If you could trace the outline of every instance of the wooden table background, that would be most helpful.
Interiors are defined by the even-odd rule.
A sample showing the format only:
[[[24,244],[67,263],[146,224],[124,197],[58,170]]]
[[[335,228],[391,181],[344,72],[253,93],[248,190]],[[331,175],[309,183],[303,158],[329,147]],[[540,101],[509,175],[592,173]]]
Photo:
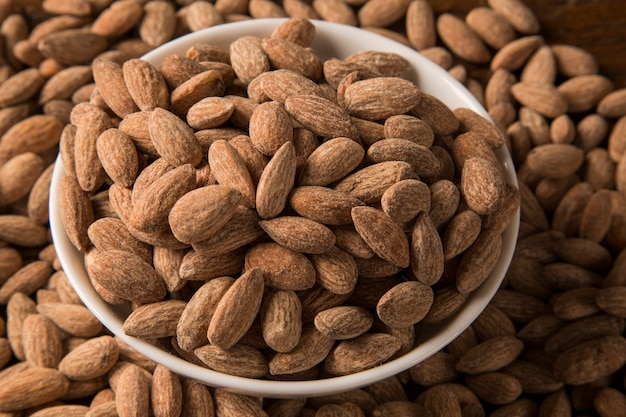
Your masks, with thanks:
[[[600,73],[608,77],[614,81],[617,88],[626,88],[626,0],[524,0],[525,4],[532,8],[542,25],[542,34],[548,44],[563,43],[579,46],[590,52],[596,56],[600,65]],[[487,5],[487,0],[438,0],[430,2],[435,12],[447,12],[465,14],[474,7]]]

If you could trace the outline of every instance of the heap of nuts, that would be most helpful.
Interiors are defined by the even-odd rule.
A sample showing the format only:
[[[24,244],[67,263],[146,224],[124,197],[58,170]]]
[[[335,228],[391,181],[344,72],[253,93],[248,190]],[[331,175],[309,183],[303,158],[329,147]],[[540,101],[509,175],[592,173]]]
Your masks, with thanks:
[[[102,55],[92,63],[97,94],[90,102],[75,107],[60,139],[60,152],[67,174],[59,184],[60,210],[69,239],[84,255],[89,278],[102,298],[112,304],[132,303],[133,310],[124,321],[125,334],[151,340],[191,361],[221,372],[253,378],[287,376],[306,379],[360,372],[411,350],[420,340],[420,326],[436,324],[452,316],[489,276],[501,254],[503,233],[519,208],[520,195],[516,187],[508,184],[495,150],[505,145],[504,134],[475,111],[463,108],[453,110],[403,77],[412,67],[400,54],[378,51],[361,51],[342,59],[321,60],[310,47],[316,28],[308,19],[292,18],[281,24],[265,39],[245,35],[231,43],[228,50],[209,44],[196,44],[181,55],[168,55],[158,69],[147,61]]]
[[[397,417],[423,415],[463,417],[546,416],[622,417],[626,406],[626,280],[626,133],[626,88],[611,84],[597,58],[579,46],[553,43],[551,28],[543,32],[533,11],[520,0],[489,0],[463,14],[458,12],[474,2],[438,2],[423,0],[173,0],[0,0],[0,415],[9,417],[82,416],[310,416]],[[352,25],[387,36],[419,51],[445,69],[473,93],[503,132],[518,171],[521,202],[521,224],[516,253],[501,288],[481,315],[448,346],[409,370],[359,389],[312,398],[284,399],[252,397],[206,386],[176,374],[141,355],[110,334],[84,306],[66,278],[51,243],[48,222],[48,190],[61,134],[73,111],[89,102],[106,110],[93,81],[92,60],[101,54],[110,58],[137,57],[178,36],[210,26],[245,19],[283,16],[327,20]],[[544,10],[572,11],[593,10],[592,19],[619,8],[617,2],[571,3],[566,6],[545,4]],[[625,33],[618,23],[624,14],[616,13],[605,23],[611,34]],[[97,193],[90,199],[96,211],[114,213]],[[541,16],[549,25],[552,16]]]

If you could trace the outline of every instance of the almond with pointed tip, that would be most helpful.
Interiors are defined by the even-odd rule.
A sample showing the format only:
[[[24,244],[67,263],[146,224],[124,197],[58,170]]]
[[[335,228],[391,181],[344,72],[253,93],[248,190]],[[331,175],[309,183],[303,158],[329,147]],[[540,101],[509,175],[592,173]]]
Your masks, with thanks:
[[[260,310],[264,287],[264,274],[260,269],[251,268],[241,275],[226,291],[217,305],[208,327],[207,336],[211,343],[224,349],[228,349],[235,345],[248,330]]]
[[[360,206],[352,208],[352,216],[355,227],[358,232],[377,255],[393,264],[403,268],[408,267],[410,262],[409,243],[401,227],[390,218],[383,212],[372,207]]]
[[[234,209],[242,199],[239,192],[227,186],[221,185],[208,185],[191,191],[182,196],[173,206],[168,215],[169,224],[175,237],[182,242],[192,244],[206,239],[222,228],[234,214]]]

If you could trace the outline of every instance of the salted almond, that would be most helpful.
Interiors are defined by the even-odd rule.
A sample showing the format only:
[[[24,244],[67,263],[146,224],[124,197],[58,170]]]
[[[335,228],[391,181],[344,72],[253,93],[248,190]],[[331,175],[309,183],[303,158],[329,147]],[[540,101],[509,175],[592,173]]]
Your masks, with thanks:
[[[424,212],[417,215],[415,222],[413,226],[410,250],[411,258],[411,270],[418,281],[428,285],[432,285],[438,281],[443,273],[444,265],[444,254],[441,239],[433,222],[428,214]]]
[[[204,240],[197,242],[192,245],[196,251],[209,255],[220,255],[239,248],[254,241],[265,233],[258,224],[261,219],[255,210],[239,205],[234,209],[234,213],[229,221],[218,231],[210,237]]]
[[[47,403],[58,399],[68,391],[70,383],[68,379],[58,370],[48,368],[36,367],[17,372],[12,378],[11,384],[3,384],[0,390],[0,410],[3,412],[9,412],[18,411],[40,406]]]
[[[329,250],[319,254],[313,254],[310,258],[316,273],[316,281],[318,285],[333,294],[346,295],[351,293],[354,289],[357,281],[358,273],[358,267],[354,258],[349,254],[336,246],[332,246]]]
[[[51,320],[44,316],[39,314],[31,314],[25,318],[22,325],[21,338],[25,359],[28,364],[32,367],[56,368],[60,361],[63,355],[62,334],[61,330]]]
[[[226,416],[231,415],[248,415],[252,417],[263,417],[264,412],[260,401],[255,397],[231,392],[224,389],[217,389],[213,395],[215,406],[215,413]],[[260,7],[266,6],[265,9],[275,10],[280,5],[264,0],[251,0],[251,7],[260,2]],[[252,7],[251,11],[256,10]],[[258,17],[264,17],[262,15]]]
[[[336,137],[347,137],[353,139],[358,139],[358,132],[349,115],[341,108],[329,100],[318,96],[310,95],[296,95],[286,98],[284,105],[286,110],[296,121],[319,136],[330,139]]]
[[[171,165],[176,167],[185,164],[197,165],[202,157],[202,150],[192,130],[185,122],[169,111],[159,108],[155,108],[152,112],[149,119],[149,130],[150,138],[156,149],[162,157],[166,159]]]
[[[139,37],[147,44],[154,47],[159,46],[173,38],[175,33],[175,10],[173,6],[167,3],[148,3],[144,5],[144,15],[138,29]]]
[[[443,239],[444,255],[445,259],[451,259],[466,250],[475,240],[478,237],[481,230],[481,219],[476,213],[470,210],[466,210],[454,216],[450,221],[446,227]]]
[[[416,176],[410,164],[402,161],[387,161],[371,165],[361,169],[345,177],[334,185],[335,190],[346,193],[351,197],[357,198],[367,204],[379,201],[385,191],[392,185],[401,180],[415,178]]]
[[[238,78],[247,84],[263,72],[269,71],[270,67],[270,61],[260,45],[248,38],[242,37],[231,43],[230,48],[231,64]]]
[[[122,66],[110,59],[104,58],[95,59],[92,65],[94,80],[100,94],[107,105],[117,115],[122,118],[139,110],[129,92],[124,79]]]
[[[437,32],[445,44],[458,56],[470,62],[479,63],[485,63],[489,61],[491,57],[491,53],[480,37],[461,19],[449,13],[442,13],[437,20]]]
[[[140,231],[149,232],[164,231],[169,228],[167,218],[171,209],[178,200],[180,198],[195,187],[195,170],[191,165],[187,164],[178,167],[164,174],[150,185],[132,204],[132,211],[128,220],[131,227]]]
[[[179,240],[185,243],[194,243],[207,239],[228,222],[234,213],[234,209],[240,202],[241,196],[236,190],[222,185],[211,185],[204,187],[198,188],[187,193],[174,204],[168,216],[168,220],[174,236]]]
[[[457,289],[462,293],[467,293],[472,291],[479,287],[489,276],[499,259],[502,248],[502,240],[501,235],[491,230],[487,230],[482,232],[470,247],[462,255],[461,262],[458,268],[456,282]]]
[[[325,186],[344,177],[355,169],[361,162],[365,154],[363,147],[353,140],[345,137],[336,137],[325,142],[316,148],[307,159],[302,169],[299,181],[299,185],[304,186]]]
[[[304,328],[297,346],[289,352],[281,353],[277,353],[269,362],[269,370],[271,375],[286,375],[301,372],[310,369],[324,361],[334,344],[334,340],[331,339],[319,332],[314,326]]]
[[[188,124],[193,128],[199,130],[212,128],[220,126],[230,118],[234,110],[235,106],[233,102],[225,98],[219,97],[208,97],[199,101],[190,107],[186,119]]]
[[[494,213],[499,207],[504,197],[504,193],[506,189],[502,172],[498,166],[494,166],[493,163],[479,157],[475,157],[466,160],[461,176],[461,191],[465,200],[470,208],[480,215],[484,215]]]
[[[281,246],[272,242],[258,244],[250,248],[247,252],[245,258],[246,269],[253,268],[257,268],[261,270],[265,278],[265,282],[267,286],[278,289],[299,291],[311,288],[315,283],[315,270],[309,259],[304,255]]]
[[[409,245],[406,237],[400,226],[391,219],[383,212],[374,208],[357,206],[352,209],[352,217],[356,229],[361,236],[378,256],[402,268],[409,266]]]
[[[171,299],[146,304],[138,307],[129,314],[124,321],[123,329],[124,333],[130,336],[139,337],[144,339],[149,338],[155,338],[170,337],[176,334],[177,325],[181,315],[186,306],[186,301]]]
[[[275,68],[292,70],[301,74],[307,78],[314,80],[321,79],[323,74],[322,63],[319,57],[313,52],[297,44],[284,39],[271,37],[263,39],[261,45],[270,62],[271,66]]]
[[[208,154],[208,160],[213,174],[219,184],[231,187],[239,192],[242,197],[242,203],[248,207],[254,208],[256,204],[255,188],[248,170],[243,160],[234,147],[224,140],[217,140],[210,146]]]
[[[277,352],[288,352],[295,348],[299,342],[302,328],[302,309],[300,300],[294,291],[283,291],[279,290],[269,293],[264,299],[261,312],[261,322],[263,338],[267,345]]]
[[[93,208],[86,192],[81,189],[77,181],[73,178],[68,176],[64,176],[60,184],[59,192],[62,197],[59,209],[61,213],[64,226],[69,238],[75,247],[82,251],[86,250],[90,245],[87,231],[89,226],[94,220]]]
[[[189,250],[184,256],[179,268],[179,274],[181,279],[186,280],[191,280],[204,281],[222,276],[228,276],[238,274],[241,272],[244,265],[244,253],[240,250],[232,250],[227,252],[223,252],[218,255],[207,257],[205,253],[193,250]]]
[[[418,180],[410,179],[399,181],[387,189],[383,194],[381,198],[381,208],[389,217],[399,223],[409,222],[419,213],[423,211],[427,213],[430,209],[430,189],[426,184]]]
[[[326,187],[316,186],[300,186],[293,188],[289,195],[289,202],[292,208],[301,216],[305,217],[323,224],[334,225],[351,223],[351,208],[357,206],[365,204],[359,200],[351,197],[346,194]]]
[[[256,194],[256,205],[257,211],[261,217],[267,219],[279,215],[285,207],[289,193],[293,186],[296,174],[296,160],[295,149],[291,141],[287,141],[279,148],[263,169],[259,178]]]
[[[265,94],[271,99],[283,103],[289,96],[298,95],[316,95],[323,96],[319,85],[297,72],[286,69],[278,69],[268,73],[262,77],[261,88]]]
[[[385,27],[390,25],[404,16],[410,2],[406,0],[398,0],[391,2],[387,2],[380,0],[366,3],[364,6],[359,9],[358,15],[359,22],[361,26],[370,26]]]
[[[267,220],[260,221],[260,226],[273,240],[281,245],[297,252],[308,253],[323,253],[330,249],[335,243],[335,237],[332,231],[327,227],[313,220],[296,216],[282,216]]]
[[[370,146],[367,151],[367,157],[374,163],[378,163],[388,161],[403,161],[409,163],[415,173],[419,176],[429,177],[434,175],[438,172],[440,167],[438,162],[431,150],[427,147],[405,139],[389,138],[391,139],[381,139]]]
[[[410,3],[407,8],[405,20],[406,25],[407,37],[411,45],[419,51],[435,46],[437,38],[434,12],[432,7],[427,1],[419,0]]]
[[[410,63],[402,56],[396,53],[370,50],[371,51],[362,51],[351,54],[344,59],[345,62],[354,63],[368,67],[372,69],[382,76],[393,77],[397,77],[405,75],[410,69]]]
[[[87,264],[87,269],[91,279],[98,282],[107,290],[125,299],[140,302],[154,302],[162,300],[165,295],[165,287],[153,267],[136,255],[129,252],[118,250],[109,250],[95,254],[91,262]]]
[[[293,137],[293,130],[291,121],[287,112],[283,106],[277,102],[267,102],[261,104],[255,108],[250,118],[249,135],[253,144],[261,153],[269,156],[274,155],[284,143],[290,141]]]
[[[278,38],[290,41],[302,47],[308,47],[312,41],[315,35],[315,26],[307,19],[300,17],[296,17],[292,16],[292,18],[281,24],[272,32],[271,37]]]
[[[3,163],[14,156],[27,151],[37,153],[50,149],[58,144],[64,127],[62,123],[53,116],[38,114],[26,118],[9,127],[2,137],[0,144],[0,159]]]
[[[101,133],[96,140],[96,152],[104,170],[113,181],[117,182],[126,187],[132,186],[139,170],[139,163],[137,150],[131,137],[127,135],[118,129],[110,128]]]
[[[396,77],[377,77],[352,83],[346,90],[344,95],[345,107],[350,114],[357,117],[368,120],[380,120],[392,116],[405,113],[414,107],[418,102],[420,98],[420,91],[412,82]],[[393,106],[388,104],[393,102]]]
[[[234,278],[228,277],[219,277],[209,281],[201,286],[190,299],[183,311],[177,325],[176,335],[178,344],[184,351],[190,352],[194,349],[207,343],[208,342],[207,333],[208,327],[212,316],[219,301],[227,290],[234,282]]]
[[[167,108],[169,104],[169,92],[165,80],[156,67],[146,61],[139,59],[130,59],[122,64],[122,72],[124,81],[128,89],[128,92],[141,111],[150,111],[157,107]]]
[[[418,281],[408,281],[397,285],[392,288],[383,295],[378,302],[376,308],[376,312],[381,321],[391,328],[401,329],[412,326],[421,321],[429,311],[433,301],[433,291],[431,287]]]
[[[170,111],[184,120],[190,108],[199,101],[207,97],[222,96],[225,90],[225,84],[220,72],[215,70],[208,70],[202,65],[202,71],[185,80],[171,92],[170,101]]]
[[[227,349],[235,345],[243,335],[247,332],[260,309],[264,286],[264,275],[262,271],[252,267],[239,277],[226,291],[217,305],[208,327],[207,336],[211,344]]]
[[[411,113],[427,123],[436,135],[448,135],[456,132],[459,127],[459,121],[451,109],[447,105],[437,98],[427,93],[422,92],[419,100],[410,110]]]
[[[193,59],[177,54],[172,54],[165,57],[159,68],[159,70],[165,79],[169,87],[172,91],[179,87],[194,76],[203,73],[207,70],[202,64]]]
[[[367,333],[353,339],[342,341],[332,349],[324,362],[324,366],[327,371],[334,375],[345,375],[371,368],[376,365],[389,359],[392,355],[398,351],[400,347],[400,343],[399,339],[391,335],[383,333]]]
[[[321,333],[334,340],[344,340],[356,337],[366,332],[371,326],[373,322],[373,318],[370,312],[366,308],[355,306],[338,306],[322,311],[315,316],[314,324]]]
[[[568,109],[570,100],[558,89],[550,84],[539,84],[524,82],[513,84],[511,91],[513,95],[521,104],[531,108],[543,115],[550,118],[555,118],[565,113]]]
[[[597,74],[599,66],[596,57],[582,48],[574,45],[559,44],[555,44],[550,46],[555,57],[558,72],[568,77],[574,77],[582,75]]]
[[[505,17],[514,28],[521,33],[526,34],[533,34],[539,32],[540,28],[540,24],[536,16],[530,8],[519,0],[489,0],[488,5],[495,11]]]
[[[79,381],[84,381],[99,377],[106,374],[113,366],[117,361],[119,353],[119,349],[117,344],[111,336],[106,335],[91,339],[82,344],[67,354],[59,364],[59,370],[72,380]]]
[[[267,374],[268,370],[267,360],[259,350],[247,345],[241,344],[237,344],[227,349],[211,344],[199,347],[194,350],[194,355],[200,359],[204,365],[216,371],[232,375],[250,378],[258,378]]]
[[[534,147],[529,153],[527,157],[528,167],[542,177],[551,178],[563,178],[575,172],[582,166],[583,160],[583,151],[573,145],[565,144],[548,144]]]
[[[493,57],[490,64],[490,67],[493,71],[501,67],[510,71],[514,71],[522,67],[524,64],[530,57],[543,43],[543,38],[538,35],[529,35],[517,39],[509,43],[500,49]]]

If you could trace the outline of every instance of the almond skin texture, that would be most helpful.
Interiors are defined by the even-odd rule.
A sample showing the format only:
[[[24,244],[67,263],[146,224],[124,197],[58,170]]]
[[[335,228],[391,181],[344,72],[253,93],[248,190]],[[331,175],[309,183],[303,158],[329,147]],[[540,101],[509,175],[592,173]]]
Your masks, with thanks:
[[[288,196],[294,184],[296,175],[296,152],[292,141],[287,141],[276,152],[264,168],[259,178],[256,193],[256,205],[257,211],[262,218],[268,219],[279,215],[285,208]]]
[[[178,200],[172,208],[168,216],[170,226],[175,237],[182,242],[192,244],[207,239],[226,224],[234,213],[234,208],[240,203],[241,195],[236,190],[222,185],[211,185],[190,191]]]
[[[262,269],[266,285],[277,289],[290,290],[303,290],[311,288],[315,282],[315,270],[308,258],[301,254],[283,247],[275,243],[271,242],[256,245],[249,249],[246,254],[246,269],[251,268],[257,268]]]
[[[370,312],[364,308],[355,306],[339,306],[322,311],[315,316],[314,322],[315,326],[321,333],[330,338],[336,340],[344,340],[353,338],[358,336],[369,330],[373,323],[373,318]]]
[[[346,90],[344,96],[345,105],[347,110],[351,115],[368,120],[383,120],[388,117],[405,113],[414,107],[420,100],[421,94],[418,88],[412,83],[404,79],[392,77],[377,77],[370,79],[356,82],[350,85]]]
[[[356,228],[361,236],[378,256],[400,267],[404,268],[408,266],[410,261],[409,248],[408,241],[399,225],[394,222],[383,212],[373,208],[367,207],[356,207],[352,209],[352,217]]]
[[[359,199],[350,197],[346,194],[326,187],[316,186],[299,186],[294,188],[289,195],[289,205],[301,216],[328,225],[346,224],[351,223],[351,208],[364,205]]]
[[[340,342],[330,353],[326,359],[324,364],[327,371],[332,374],[337,375],[343,375],[370,368],[381,362],[383,362],[392,356],[400,347],[400,341],[395,337],[388,334],[380,333],[369,333],[353,339]]]
[[[70,386],[69,380],[60,372],[54,369],[46,368],[30,368],[16,374],[12,379],[11,384],[4,384],[0,389],[0,411],[5,412],[10,412],[22,410],[39,406],[58,399],[66,393]]]
[[[335,237],[332,231],[327,227],[310,219],[294,216],[283,216],[260,222],[260,226],[274,241],[287,248],[299,252],[312,254],[326,252],[335,244]]]
[[[139,302],[153,302],[160,301],[165,295],[165,285],[150,265],[136,255],[121,250],[111,250],[98,253],[86,266],[91,279],[99,282],[103,287],[122,298]]]
[[[248,270],[235,281],[224,294],[217,306],[209,324],[207,335],[210,342],[215,345],[227,349],[235,345],[250,327],[260,308],[264,289],[264,275],[261,270],[253,268]]]
[[[408,281],[395,286],[384,294],[380,299],[376,307],[376,311],[379,318],[389,327],[400,329],[412,326],[421,321],[429,310],[433,300],[433,291],[430,286],[423,284],[418,281]]]
[[[363,147],[353,140],[345,137],[336,137],[325,142],[316,148],[307,159],[303,167],[299,180],[299,185],[304,186],[325,186],[343,177],[354,170],[361,162],[365,154]]]
[[[461,176],[461,188],[463,196],[471,209],[480,215],[485,215],[494,213],[499,207],[502,201],[505,190],[505,183],[502,172],[498,166],[495,167],[493,163],[482,158],[470,158],[465,164]]]
[[[66,355],[59,364],[59,370],[72,380],[89,380],[106,374],[114,365],[117,361],[119,353],[119,349],[117,344],[111,336],[102,336],[89,340]]]
[[[179,166],[185,164],[197,165],[202,157],[202,150],[191,128],[182,120],[172,113],[161,108],[155,108],[152,112],[149,119],[149,130],[151,140],[159,154],[163,157],[173,166]]]
[[[316,134],[325,138],[342,137],[346,137],[354,139],[358,139],[358,132],[349,115],[340,107],[327,99],[313,95],[295,95],[287,98],[284,103],[285,108],[292,118],[302,125]]]

